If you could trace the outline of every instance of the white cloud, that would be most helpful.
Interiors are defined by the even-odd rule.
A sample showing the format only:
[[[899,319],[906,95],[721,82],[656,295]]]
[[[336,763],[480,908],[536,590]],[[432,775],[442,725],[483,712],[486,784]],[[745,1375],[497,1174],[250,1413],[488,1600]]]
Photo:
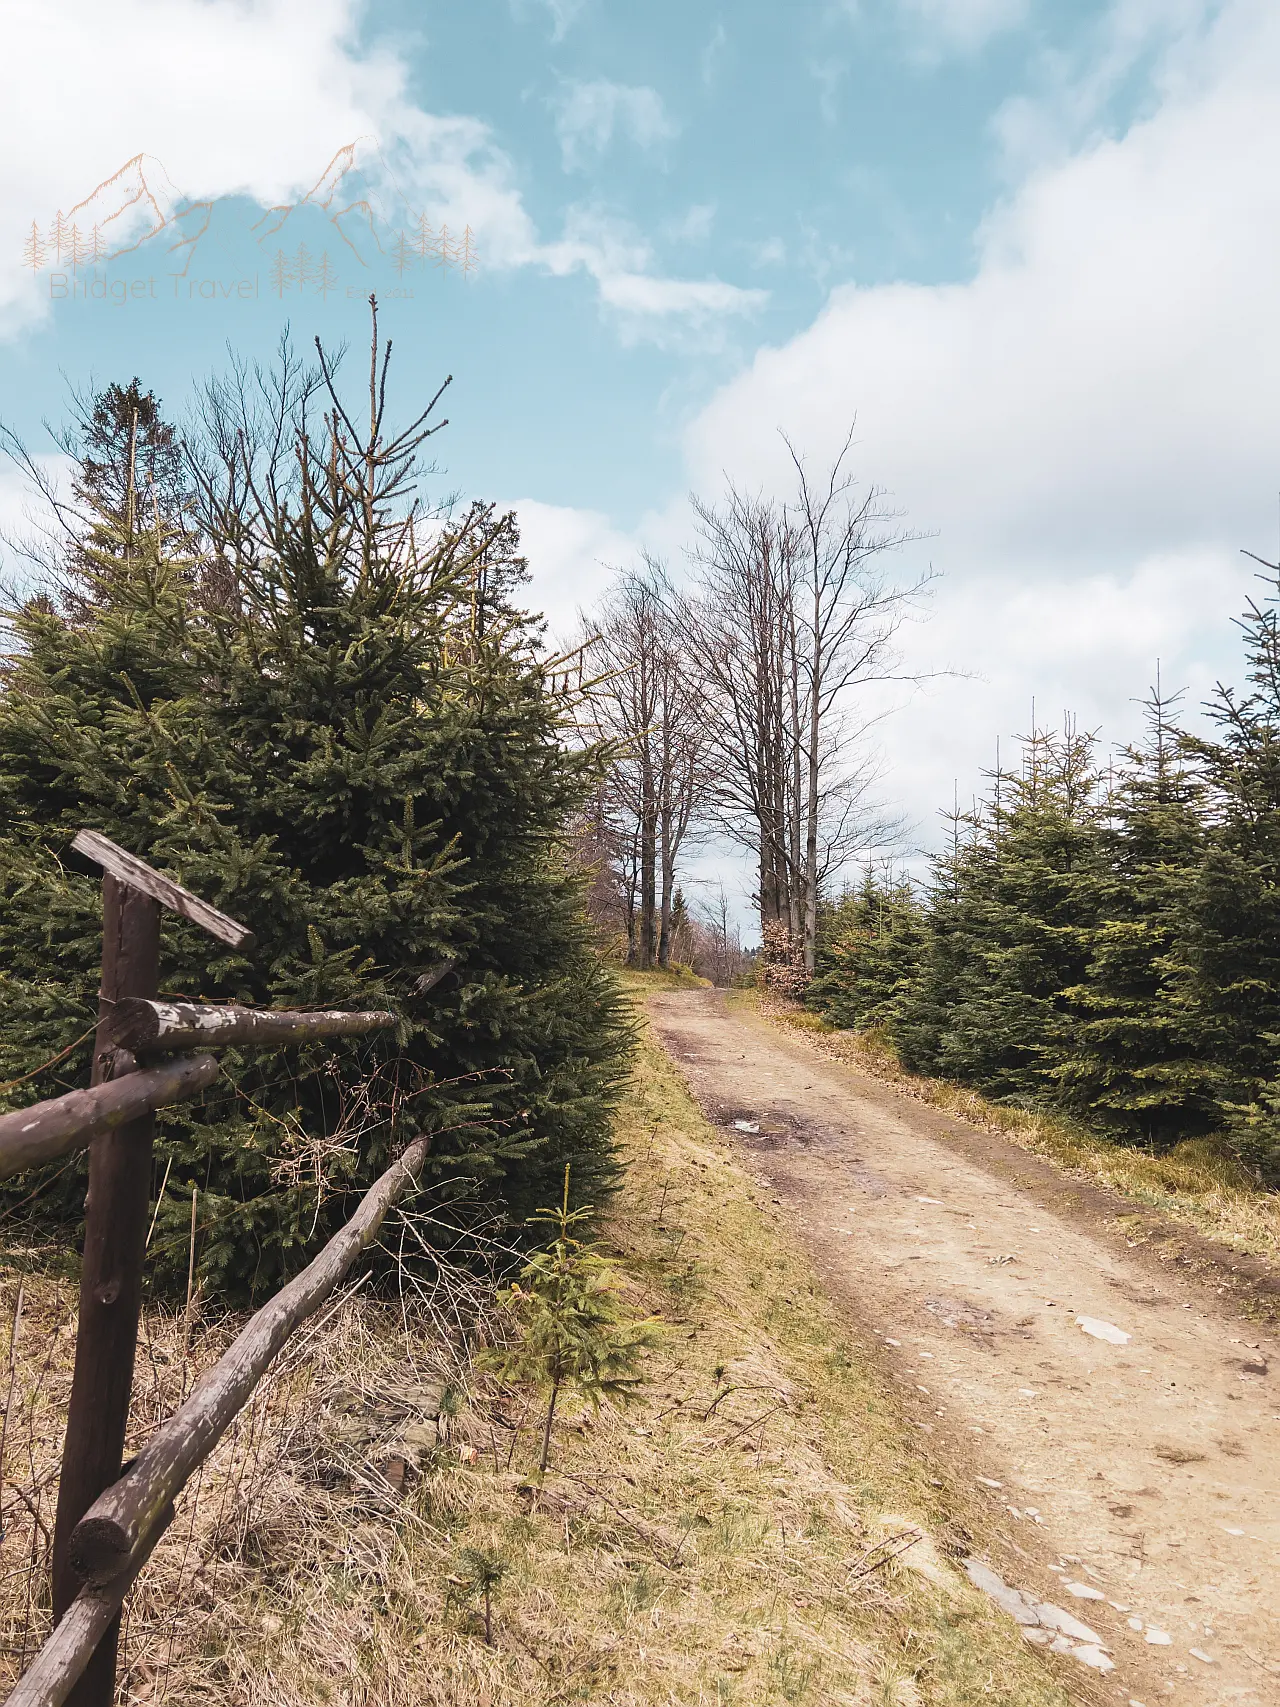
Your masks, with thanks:
[[[670,240],[680,242],[703,242],[710,236],[714,224],[716,209],[714,203],[691,204],[682,217],[666,223],[663,234]]]
[[[51,532],[56,533],[56,518],[29,478],[10,456],[5,447],[0,447],[0,597],[12,591],[22,592],[40,584],[41,572],[28,559],[27,552],[38,549]],[[27,447],[41,479],[46,482],[62,497],[69,496],[70,460],[57,451],[41,451]]]
[[[723,22],[718,20],[714,25],[700,56],[700,69],[702,83],[708,88],[712,87],[716,80],[720,63],[728,44],[728,36]]]
[[[1039,59],[1040,87],[1036,93],[1011,96],[1001,107],[991,127],[1003,150],[1011,178],[1020,177],[1036,165],[1060,160],[1108,126],[1108,107],[1148,74],[1150,99],[1166,98],[1196,75],[1207,36],[1219,14],[1221,0],[1115,0],[1077,33],[1069,46]]]
[[[583,168],[593,156],[603,153],[618,135],[626,136],[643,149],[651,149],[677,135],[678,128],[665,111],[660,95],[648,86],[627,86],[604,79],[567,82],[554,102],[556,130],[566,171]]]
[[[680,280],[660,276],[649,270],[653,259],[650,246],[630,227],[590,207],[570,208],[563,238],[541,249],[540,261],[557,274],[583,269],[596,280],[602,303],[612,312],[626,340],[681,341],[693,333],[704,350],[714,346],[716,329],[732,316],[749,315],[759,310],[768,299],[767,291],[739,287],[720,280]]]
[[[788,490],[780,424],[818,460],[837,446],[856,410],[860,474],[888,488],[911,525],[939,536],[906,551],[904,570],[933,561],[943,573],[931,622],[911,634],[911,660],[920,667],[953,664],[976,678],[935,683],[886,728],[893,788],[926,831],[957,776],[965,793],[993,758],[995,738],[1027,729],[1033,695],[1041,721],[1055,723],[1066,708],[1111,739],[1130,736],[1159,657],[1167,686],[1188,685],[1188,706],[1239,670],[1239,639],[1232,627],[1253,573],[1239,547],[1274,553],[1274,497],[1280,475],[1280,317],[1274,311],[1280,277],[1280,106],[1280,11],[1264,0],[1231,0],[1208,31],[1192,16],[1196,54],[1179,37],[1156,66],[1152,112],[1117,139],[1094,138],[1070,157],[1036,167],[985,225],[975,274],[968,283],[836,289],[814,325],[782,347],[764,350],[688,424],[684,444],[689,483],[714,496],[726,469],[741,485]]]
[[[1208,43],[1202,75],[1118,141],[1099,140],[1063,164],[1037,171],[987,223],[977,275],[967,284],[838,288],[813,326],[780,349],[766,349],[690,426],[687,443],[690,466],[700,482],[730,465],[754,480],[781,471],[775,428],[784,424],[817,452],[836,442],[856,409],[863,465],[894,490],[919,526],[944,528],[943,555],[1008,566],[1116,566],[1153,547],[1232,539],[1274,485],[1280,461],[1280,324],[1273,305],[1280,274],[1280,110],[1272,95],[1280,64],[1280,14],[1261,0],[1238,0]]]
[[[166,213],[179,190],[190,199],[245,195],[268,207],[305,195],[343,145],[357,143],[366,177],[388,195],[398,192],[440,223],[473,228],[486,267],[533,267],[556,274],[585,272],[603,287],[620,272],[611,255],[573,232],[549,242],[535,229],[517,189],[512,164],[487,125],[468,116],[444,117],[423,111],[409,96],[407,66],[393,50],[358,40],[365,7],[357,0],[119,0],[107,9],[88,0],[10,0],[5,16],[5,53],[0,58],[0,333],[14,331],[48,311],[32,272],[23,269],[21,245],[34,220],[43,227],[142,151],[150,158],[129,171],[130,185],[147,180]],[[703,283],[646,294],[621,279],[613,294],[626,296],[629,336],[651,312],[665,331],[673,315],[710,313],[711,294]],[[643,139],[655,139],[667,120],[634,90],[616,108],[612,122]],[[757,298],[723,287],[725,313],[752,306]],[[633,243],[638,259],[622,270],[648,273],[653,257]]]
[[[695,281],[660,278],[640,273],[618,273],[601,278],[601,294],[606,303],[630,315],[655,316],[717,317],[760,306],[766,298],[763,291],[746,291],[718,280]]]
[[[1236,645],[1229,622],[1251,589],[1250,567],[1235,550],[1193,547],[1152,553],[1121,569],[1073,578],[1049,568],[1017,585],[1004,574],[965,573],[949,577],[939,588],[931,621],[910,640],[915,660],[966,668],[972,675],[939,680],[913,695],[900,695],[901,708],[883,729],[891,760],[888,782],[927,846],[937,843],[937,810],[951,804],[954,785],[964,803],[982,787],[980,772],[994,764],[998,739],[1006,763],[1015,757],[1014,737],[1029,732],[1033,711],[1039,727],[1059,728],[1068,712],[1082,730],[1099,730],[1104,748],[1136,738],[1142,724],[1141,703],[1159,668],[1165,693],[1186,690],[1179,710],[1193,722],[1223,669],[1234,670]]]
[[[783,240],[778,237],[774,237],[752,245],[753,265],[757,267],[775,266],[783,264],[787,258],[788,250]]]
[[[604,515],[595,512],[523,498],[508,506],[516,511],[521,531],[522,551],[528,559],[533,579],[531,603],[547,617],[550,635],[571,644],[579,612],[594,606],[612,577],[612,570],[631,566],[637,558],[637,541],[614,527]]]
[[[931,52],[943,47],[969,51],[982,45],[993,36],[1024,22],[1030,9],[1030,0],[898,0],[899,7],[907,16],[913,28],[923,32],[923,51]]]

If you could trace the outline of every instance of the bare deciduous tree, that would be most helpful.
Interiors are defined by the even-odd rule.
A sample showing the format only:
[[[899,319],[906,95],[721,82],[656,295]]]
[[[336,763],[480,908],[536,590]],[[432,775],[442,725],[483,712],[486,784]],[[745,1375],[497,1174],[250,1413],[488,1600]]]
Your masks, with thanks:
[[[696,819],[705,783],[703,768],[705,740],[701,687],[692,658],[679,637],[676,618],[677,602],[661,563],[647,556],[638,569],[622,573],[596,613],[584,625],[593,634],[587,648],[597,681],[592,697],[595,715],[594,734],[613,743],[616,756],[601,801],[601,815],[610,825],[608,838],[627,925],[629,963],[643,969],[670,964],[677,861]]]
[[[720,988],[732,985],[749,964],[748,958],[742,949],[739,928],[724,885],[720,883],[714,896],[699,903],[692,921],[693,951],[691,958],[694,970]]]
[[[758,855],[761,925],[783,927],[813,972],[819,899],[824,881],[872,831],[875,760],[867,738],[878,717],[873,706],[858,714],[857,691],[900,677],[896,635],[933,577],[930,572],[902,584],[886,575],[882,559],[914,537],[898,528],[878,489],[859,486],[848,467],[852,428],[837,456],[818,477],[784,435],[797,478],[789,502],[746,495],[731,485],[720,505],[694,500],[700,537],[693,553],[698,581],[688,602],[687,626],[704,674],[717,801],[723,825]]]

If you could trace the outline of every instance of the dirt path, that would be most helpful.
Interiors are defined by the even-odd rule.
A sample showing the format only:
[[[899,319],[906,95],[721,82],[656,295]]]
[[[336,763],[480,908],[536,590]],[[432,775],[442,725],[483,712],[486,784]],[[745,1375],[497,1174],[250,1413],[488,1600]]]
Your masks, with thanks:
[[[1034,1599],[1064,1606],[1102,1636],[1117,1664],[1102,1689],[1119,1701],[1280,1707],[1280,1346],[1195,1278],[1158,1271],[1127,1245],[1123,1226],[1072,1212],[1071,1193],[1054,1170],[1001,1178],[1003,1141],[928,1110],[751,1017],[730,1014],[718,992],[657,992],[648,1004],[656,1029],[707,1115],[739,1140],[747,1167],[778,1197],[830,1291],[880,1344],[918,1427],[931,1434],[931,1447],[983,1487],[1005,1527],[1005,1575]],[[1109,1328],[1130,1336],[1117,1344],[1094,1335]],[[1064,1659],[1064,1682],[1084,1676]]]

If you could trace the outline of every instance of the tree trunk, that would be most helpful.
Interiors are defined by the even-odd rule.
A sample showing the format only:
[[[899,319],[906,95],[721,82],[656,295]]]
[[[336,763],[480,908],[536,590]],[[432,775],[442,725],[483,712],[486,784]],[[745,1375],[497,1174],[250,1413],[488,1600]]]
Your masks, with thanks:
[[[656,803],[654,799],[652,770],[646,759],[642,773],[642,795],[640,885],[640,967],[646,971],[654,966],[656,947]]]
[[[552,1426],[560,1382],[556,1381],[553,1385],[544,1427],[539,1468],[541,1474],[546,1472],[548,1465]]]
[[[816,950],[820,776],[819,744],[824,663],[821,634],[821,607],[816,570],[815,577],[809,719],[809,740],[807,758],[807,796],[805,806],[805,847],[804,870],[806,897],[804,943],[804,962],[806,971],[812,977],[816,968]]]
[[[659,843],[661,895],[660,904],[660,924],[658,942],[658,964],[663,970],[669,967],[671,956],[671,923],[674,894],[674,867],[672,825],[674,809],[668,788],[662,804]]]
[[[793,595],[788,600],[788,693],[790,765],[789,770],[788,854],[791,873],[789,927],[793,946],[807,936],[807,916],[803,905],[808,889],[803,883],[801,849],[802,825],[802,755],[799,677],[800,663]]]

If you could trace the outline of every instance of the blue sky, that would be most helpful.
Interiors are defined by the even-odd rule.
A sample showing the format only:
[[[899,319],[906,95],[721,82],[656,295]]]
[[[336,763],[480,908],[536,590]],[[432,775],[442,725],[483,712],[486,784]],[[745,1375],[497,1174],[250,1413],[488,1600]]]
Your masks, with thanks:
[[[1012,91],[1036,90],[1062,55],[1086,51],[1097,5],[1064,3],[1007,28],[1020,9],[975,6],[995,19],[990,32],[940,31],[936,15],[895,4],[694,5],[546,4],[541,0],[476,0],[466,6],[377,4],[347,11],[351,52],[396,56],[406,98],[426,112],[482,123],[509,164],[509,180],[544,242],[577,228],[601,244],[643,251],[647,274],[736,286],[740,306],[714,318],[632,317],[599,310],[597,283],[580,271],[565,278],[481,262],[465,289],[457,278],[417,279],[413,304],[386,299],[407,396],[444,370],[455,372],[449,470],[468,490],[534,491],[550,502],[599,508],[631,527],[680,474],[679,427],[762,344],[782,341],[814,320],[833,284],[966,279],[975,267],[975,230],[1005,186],[1007,163],[992,121]],[[224,345],[264,353],[287,319],[300,337],[361,338],[362,300],[259,299],[250,306],[166,300],[167,256],[107,267],[113,277],[161,274],[161,296],[129,304],[61,302],[0,355],[6,417],[25,429],[56,406],[60,381],[137,370],[176,404],[194,375],[222,361]],[[88,127],[62,196],[79,198],[134,153],[145,152],[192,198],[215,187],[181,167],[188,139],[165,136],[174,119],[142,103],[117,159]],[[223,206],[187,273],[228,280],[266,271],[262,248],[235,240],[262,212],[243,196]],[[292,189],[308,189],[340,145],[353,139],[336,122],[315,153]],[[47,228],[54,210],[33,183],[28,214]],[[388,282],[348,266],[345,288]]]
[[[347,0],[10,1],[0,94],[0,416],[38,446],[41,419],[61,417],[68,388],[138,374],[176,412],[229,349],[265,359],[288,322],[299,341],[364,342],[367,286],[379,289],[405,410],[452,371],[441,484],[519,508],[540,598],[561,628],[617,563],[647,544],[680,565],[690,487],[713,496],[722,476],[781,491],[780,425],[820,461],[858,416],[858,465],[928,538],[902,564],[941,571],[933,617],[910,638],[911,665],[961,667],[885,725],[886,787],[928,834],[934,806],[972,784],[997,739],[1025,726],[1031,697],[1123,737],[1156,660],[1197,699],[1234,661],[1230,622],[1248,581],[1238,547],[1271,548],[1279,473],[1277,285],[1280,16],[1265,0],[823,0],[779,6],[592,0],[473,0],[468,6]],[[144,236],[140,209],[109,218],[144,182],[171,223],[134,253],[71,273],[140,292],[128,302],[56,299],[52,221],[137,155],[145,158],[80,212],[81,223]],[[375,204],[383,254],[316,204],[297,206],[345,143],[356,145],[338,197]],[[278,256],[292,269],[299,244],[329,260],[328,278],[271,282]],[[393,240],[426,224],[426,260],[394,263]],[[22,494],[0,473],[0,519],[17,515]],[[167,245],[202,216],[209,228],[190,252]],[[45,253],[22,256],[33,221]],[[466,227],[474,266],[459,265]]]

